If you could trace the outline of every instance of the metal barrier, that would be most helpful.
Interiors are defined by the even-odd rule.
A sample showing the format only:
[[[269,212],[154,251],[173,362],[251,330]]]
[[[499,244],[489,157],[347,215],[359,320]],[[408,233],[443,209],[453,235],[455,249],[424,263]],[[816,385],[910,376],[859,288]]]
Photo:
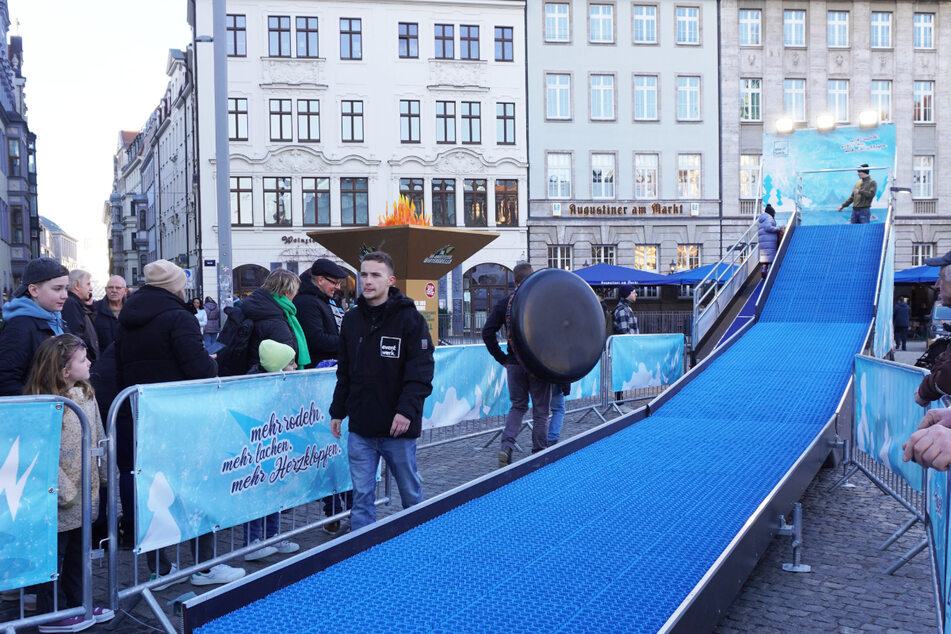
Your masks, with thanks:
[[[25,617],[24,588],[20,588],[19,618],[5,622],[0,622],[0,629],[7,633],[16,632],[18,628],[32,627],[72,617],[81,616],[87,621],[94,621],[93,610],[92,565],[93,552],[91,547],[92,537],[92,524],[91,509],[92,505],[91,478],[92,456],[102,456],[102,449],[91,447],[90,423],[80,407],[73,401],[65,397],[50,395],[39,395],[35,396],[9,397],[0,398],[0,407],[31,403],[58,403],[57,410],[67,407],[76,414],[80,422],[82,433],[81,479],[82,539],[82,606],[62,609],[58,607],[59,573],[54,573],[53,584],[53,612]],[[56,493],[58,484],[56,475],[48,486],[49,493]],[[20,421],[20,417],[5,415],[3,419]],[[57,447],[57,463],[59,455],[59,447]],[[57,549],[56,544],[53,544],[54,553]],[[19,474],[13,473],[14,478]]]

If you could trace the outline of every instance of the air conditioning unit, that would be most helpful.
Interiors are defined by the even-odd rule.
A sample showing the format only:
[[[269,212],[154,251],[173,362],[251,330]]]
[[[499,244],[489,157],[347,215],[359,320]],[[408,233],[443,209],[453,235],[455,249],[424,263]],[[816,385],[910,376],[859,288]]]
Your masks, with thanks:
[[[560,217],[562,212],[562,203],[552,203],[551,209],[552,211],[551,215],[554,217]]]

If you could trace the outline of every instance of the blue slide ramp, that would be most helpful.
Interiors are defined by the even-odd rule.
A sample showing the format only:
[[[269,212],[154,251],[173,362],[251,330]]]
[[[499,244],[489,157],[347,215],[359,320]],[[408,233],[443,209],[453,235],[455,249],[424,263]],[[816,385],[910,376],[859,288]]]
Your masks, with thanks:
[[[717,609],[690,611],[713,599],[705,591],[724,587],[720,601],[731,601],[773,533],[766,531],[741,573],[717,575],[731,565],[726,557],[797,465],[814,449],[823,460],[830,449],[819,440],[851,379],[853,356],[862,350],[871,325],[884,225],[796,226],[758,322],[686,381],[645,418],[637,412],[581,436],[543,454],[559,458],[530,472],[524,461],[335,542],[303,554],[185,604],[185,630],[209,634],[243,632],[535,632],[703,630],[717,623]],[[454,507],[439,507],[467,488],[476,492]],[[417,512],[415,524],[398,528]],[[486,485],[508,477],[506,484]]]

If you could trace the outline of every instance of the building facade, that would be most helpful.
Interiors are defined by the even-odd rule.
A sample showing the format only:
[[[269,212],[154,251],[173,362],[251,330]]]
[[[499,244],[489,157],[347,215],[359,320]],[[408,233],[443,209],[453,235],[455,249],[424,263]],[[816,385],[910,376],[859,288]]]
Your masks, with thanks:
[[[603,262],[661,273],[692,268],[720,258],[719,113],[717,3],[712,0],[686,3],[572,1],[530,2],[527,7],[530,218],[529,252],[533,266],[575,269]],[[641,296],[648,301],[654,288]]]
[[[112,193],[104,208],[103,222],[108,226],[109,269],[110,275],[121,275],[132,286],[141,285],[144,281],[143,267],[148,261],[148,229],[146,219],[148,201],[142,189],[142,167],[146,144],[146,131],[120,131],[117,151],[114,157],[114,177]]]
[[[64,231],[60,226],[48,218],[40,216],[40,251],[39,255],[56,259],[69,270],[79,268],[77,240]]]

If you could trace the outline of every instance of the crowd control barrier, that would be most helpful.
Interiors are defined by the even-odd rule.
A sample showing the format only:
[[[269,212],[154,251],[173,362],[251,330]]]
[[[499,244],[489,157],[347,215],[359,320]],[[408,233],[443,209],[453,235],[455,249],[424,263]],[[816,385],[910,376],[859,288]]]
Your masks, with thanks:
[[[0,615],[0,630],[11,633],[21,629],[76,616],[93,620],[91,482],[92,458],[103,455],[100,448],[91,446],[90,424],[80,407],[68,398],[55,396],[0,397],[0,591],[19,590],[18,615],[12,619]],[[59,587],[57,562],[58,518],[58,484],[60,444],[64,407],[71,409],[78,417],[82,430],[81,488],[82,532],[82,606],[60,609],[58,598]],[[31,585],[54,582],[53,612],[26,617],[24,597]]]

